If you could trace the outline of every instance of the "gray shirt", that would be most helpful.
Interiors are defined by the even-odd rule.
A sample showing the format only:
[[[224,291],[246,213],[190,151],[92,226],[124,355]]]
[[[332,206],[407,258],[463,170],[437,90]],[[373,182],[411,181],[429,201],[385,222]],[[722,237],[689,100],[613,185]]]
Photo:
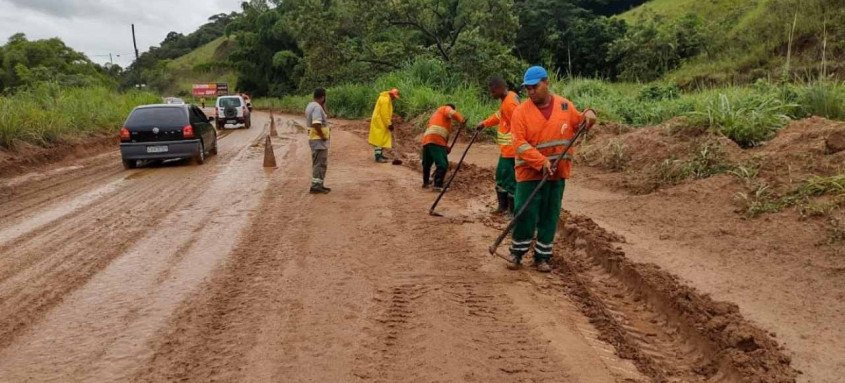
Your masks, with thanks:
[[[330,139],[330,131],[327,125],[327,116],[321,105],[314,100],[307,105],[305,112],[306,124],[309,130],[309,145],[312,150],[319,150],[328,149],[329,145],[329,140],[322,141],[313,128],[313,124],[321,124],[321,129],[326,137]]]

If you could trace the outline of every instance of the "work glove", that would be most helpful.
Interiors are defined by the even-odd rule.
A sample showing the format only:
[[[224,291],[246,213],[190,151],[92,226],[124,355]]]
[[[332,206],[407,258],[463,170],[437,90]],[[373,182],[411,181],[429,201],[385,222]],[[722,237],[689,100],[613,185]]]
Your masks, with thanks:
[[[485,128],[484,124],[480,122],[476,127],[476,131],[477,130],[479,131],[484,129]]]

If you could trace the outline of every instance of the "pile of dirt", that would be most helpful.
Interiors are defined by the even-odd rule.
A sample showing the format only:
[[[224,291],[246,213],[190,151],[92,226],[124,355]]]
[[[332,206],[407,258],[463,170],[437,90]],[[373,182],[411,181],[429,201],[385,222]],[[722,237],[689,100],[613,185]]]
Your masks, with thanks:
[[[614,245],[624,239],[606,231],[587,217],[568,214],[559,230],[559,243],[571,256],[554,258],[555,266],[573,277],[575,296],[584,312],[603,334],[605,340],[615,345],[622,356],[633,359],[643,371],[659,382],[684,377],[673,375],[681,373],[669,366],[663,366],[660,359],[641,351],[645,348],[638,344],[641,340],[633,339],[623,323],[615,319],[611,311],[591,292],[593,282],[580,275],[596,264],[624,283],[627,290],[636,292],[636,300],[641,299],[670,317],[665,327],[677,326],[704,356],[697,366],[690,366],[690,370],[704,378],[710,378],[718,374],[723,377],[733,377],[740,381],[753,382],[794,382],[798,373],[790,365],[791,359],[767,332],[753,325],[743,318],[735,304],[717,301],[680,282],[678,278],[662,270],[656,265],[635,263],[627,259],[623,251]],[[658,334],[646,334],[654,338]]]
[[[733,141],[705,129],[687,128],[683,118],[677,118],[657,126],[634,129],[614,124],[596,127],[581,146],[576,157],[578,162],[612,173],[621,173],[623,177],[616,179],[611,178],[613,186],[638,194],[650,193],[662,187],[677,184],[689,179],[702,178],[721,171],[731,164],[743,162],[748,156]]]
[[[109,151],[117,147],[118,138],[114,134],[98,135],[70,142],[65,142],[46,147],[42,147],[24,143],[17,144],[14,151],[0,147],[0,177],[7,177],[25,173],[32,170],[32,167],[74,158],[83,158]]]
[[[802,181],[813,176],[831,176],[845,173],[845,126],[845,122],[828,120],[820,117],[814,117],[793,122],[779,132],[775,138],[760,147],[748,150],[759,167],[760,176],[776,190],[784,191],[794,186],[797,181]]]

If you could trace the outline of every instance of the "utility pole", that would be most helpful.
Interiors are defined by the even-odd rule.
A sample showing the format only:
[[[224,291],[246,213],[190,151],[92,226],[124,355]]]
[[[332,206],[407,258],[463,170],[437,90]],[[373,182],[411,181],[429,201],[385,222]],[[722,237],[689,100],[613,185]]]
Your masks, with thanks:
[[[137,46],[134,23],[131,25],[133,44],[136,59],[135,63],[137,64],[139,59],[139,52]],[[136,64],[135,69],[137,72],[137,85],[136,85],[140,90],[141,84],[141,73],[139,69]]]

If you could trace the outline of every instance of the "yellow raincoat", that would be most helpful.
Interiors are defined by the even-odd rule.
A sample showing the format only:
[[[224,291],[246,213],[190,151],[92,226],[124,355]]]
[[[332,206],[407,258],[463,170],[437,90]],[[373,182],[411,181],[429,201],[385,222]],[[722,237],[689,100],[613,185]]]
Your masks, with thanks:
[[[380,93],[373,112],[370,124],[370,128],[368,141],[370,145],[381,148],[392,148],[392,134],[387,128],[391,124],[393,113],[393,107],[391,98],[388,91],[385,91]]]

